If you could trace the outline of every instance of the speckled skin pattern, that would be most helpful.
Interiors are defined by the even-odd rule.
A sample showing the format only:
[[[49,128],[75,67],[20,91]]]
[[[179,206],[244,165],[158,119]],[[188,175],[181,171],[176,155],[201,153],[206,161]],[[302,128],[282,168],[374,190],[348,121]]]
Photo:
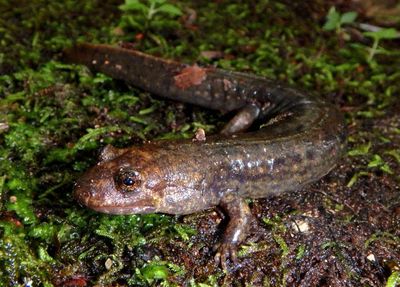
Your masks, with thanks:
[[[226,112],[238,111],[237,115],[230,121],[219,135],[207,136],[205,140],[197,140],[158,141],[120,150],[108,145],[102,152],[100,162],[85,173],[76,183],[74,194],[80,203],[100,212],[115,214],[129,214],[158,212],[172,214],[189,214],[220,205],[230,218],[224,237],[216,247],[216,260],[226,267],[225,262],[229,257],[235,262],[235,251],[239,243],[245,239],[251,216],[250,209],[243,199],[265,197],[271,194],[298,189],[311,182],[317,180],[326,174],[335,166],[345,147],[345,130],[343,118],[336,108],[322,99],[253,75],[222,70],[214,68],[200,68],[154,57],[133,50],[102,45],[81,44],[67,51],[66,55],[67,61],[86,65],[93,70],[127,82],[159,96]],[[251,126],[251,131],[243,132]]]

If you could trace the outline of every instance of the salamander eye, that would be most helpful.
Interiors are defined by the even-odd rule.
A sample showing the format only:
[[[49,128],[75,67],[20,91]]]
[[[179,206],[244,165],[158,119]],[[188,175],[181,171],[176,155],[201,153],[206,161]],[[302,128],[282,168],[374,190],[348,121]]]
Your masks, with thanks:
[[[132,191],[139,185],[141,181],[140,179],[140,175],[137,171],[131,170],[120,170],[120,171],[116,177],[116,181],[118,185],[122,190],[127,191],[127,192]]]
[[[131,177],[127,176],[129,177],[122,178],[124,179],[122,181],[124,185],[128,186],[132,186],[135,182],[135,180]]]

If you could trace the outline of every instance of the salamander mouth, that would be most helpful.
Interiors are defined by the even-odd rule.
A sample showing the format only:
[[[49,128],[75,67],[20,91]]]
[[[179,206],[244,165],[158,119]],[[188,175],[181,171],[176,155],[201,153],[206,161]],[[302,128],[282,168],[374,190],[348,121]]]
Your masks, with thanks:
[[[142,214],[155,213],[157,209],[153,206],[146,206],[138,204],[136,204],[133,206],[126,205],[120,206],[109,206],[99,205],[87,204],[88,207],[98,212],[109,214],[119,215],[126,214]]]
[[[79,202],[80,205],[85,206],[91,209],[102,213],[111,214],[143,214],[152,213],[156,212],[156,206],[154,200],[145,198],[133,200],[117,198],[117,196],[110,200],[111,196],[109,198],[101,196],[99,197],[93,196],[93,192],[91,192],[90,188],[83,188],[80,186],[86,186],[78,183],[75,187],[74,194],[75,199]]]

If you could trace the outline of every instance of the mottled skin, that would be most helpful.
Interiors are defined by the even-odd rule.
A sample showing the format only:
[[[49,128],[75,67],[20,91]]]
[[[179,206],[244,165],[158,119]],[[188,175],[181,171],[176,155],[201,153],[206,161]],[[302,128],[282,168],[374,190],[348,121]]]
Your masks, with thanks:
[[[172,214],[189,214],[220,205],[229,217],[229,223],[221,241],[216,247],[217,251],[216,258],[224,266],[229,257],[234,260],[237,246],[245,239],[252,213],[244,199],[265,197],[271,194],[298,189],[328,173],[335,165],[345,146],[345,139],[343,118],[335,107],[319,98],[253,75],[226,71],[214,68],[202,68],[162,59],[131,50],[103,45],[80,44],[65,53],[70,62],[84,64],[92,69],[122,80],[160,96],[225,112],[238,111],[237,115],[229,122],[219,135],[207,136],[205,140],[159,141],[124,149],[117,149],[109,145],[103,150],[100,162],[85,173],[75,185],[75,196],[79,202],[97,211],[114,214],[129,214],[158,212]],[[252,131],[245,132],[249,127],[253,127]]]

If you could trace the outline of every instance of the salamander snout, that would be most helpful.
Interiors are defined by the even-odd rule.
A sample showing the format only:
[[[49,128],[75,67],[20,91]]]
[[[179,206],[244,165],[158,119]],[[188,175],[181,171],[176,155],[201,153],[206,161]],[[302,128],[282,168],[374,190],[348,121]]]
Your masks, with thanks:
[[[73,194],[75,199],[81,204],[93,209],[97,209],[107,203],[107,198],[112,197],[112,193],[116,193],[113,177],[109,170],[102,168],[99,166],[95,166],[87,171],[82,177],[78,179],[74,186]]]
[[[76,182],[75,182],[74,186],[73,197],[77,200],[80,205],[84,205],[86,206],[90,198],[91,194],[89,190],[85,188],[82,188],[80,181]]]

